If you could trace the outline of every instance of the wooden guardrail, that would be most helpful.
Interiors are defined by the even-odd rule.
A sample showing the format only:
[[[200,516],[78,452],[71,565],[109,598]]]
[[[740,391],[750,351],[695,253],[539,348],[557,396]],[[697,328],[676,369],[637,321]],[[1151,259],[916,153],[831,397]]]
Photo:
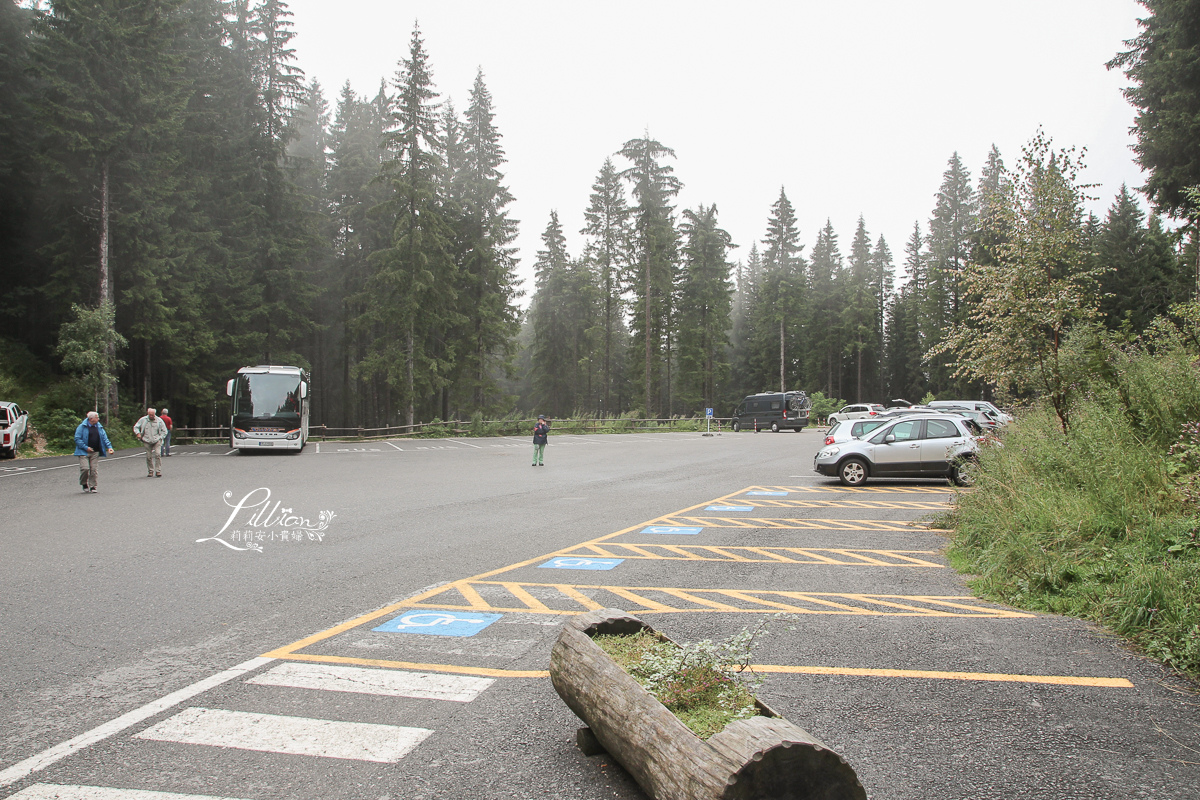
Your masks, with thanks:
[[[512,420],[486,420],[476,424],[469,421],[450,421],[379,427],[335,427],[323,425],[309,425],[309,439],[313,441],[339,440],[366,441],[396,438],[508,435],[522,435],[531,434],[536,418]],[[551,433],[586,433],[643,431],[650,430],[705,429],[705,417],[637,418],[595,418],[553,420]],[[176,426],[172,432],[172,443],[212,440],[228,440],[231,434],[230,426],[190,427]],[[730,418],[712,418],[713,431],[721,432],[729,426]]]

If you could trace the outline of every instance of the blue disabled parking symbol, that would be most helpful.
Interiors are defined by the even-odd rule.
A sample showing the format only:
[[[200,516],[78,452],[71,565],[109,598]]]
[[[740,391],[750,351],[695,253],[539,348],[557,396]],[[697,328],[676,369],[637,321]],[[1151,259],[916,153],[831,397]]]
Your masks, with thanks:
[[[557,557],[539,565],[539,568],[586,570],[611,570],[621,563],[625,559],[614,558]]]
[[[750,496],[784,496],[788,495],[788,491],[750,491],[745,493]]]
[[[458,611],[430,609],[413,609],[373,629],[379,632],[392,632],[413,633],[438,636],[463,637],[473,636],[501,618],[503,614],[481,613],[470,611]]]
[[[639,531],[644,534],[668,534],[695,535],[700,533],[704,529],[701,527],[670,526],[648,526]]]

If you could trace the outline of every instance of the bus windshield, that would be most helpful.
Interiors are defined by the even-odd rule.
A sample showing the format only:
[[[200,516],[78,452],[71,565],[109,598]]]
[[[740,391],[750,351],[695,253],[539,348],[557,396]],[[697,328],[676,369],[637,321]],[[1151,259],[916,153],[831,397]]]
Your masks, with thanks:
[[[233,399],[233,413],[235,421],[252,419],[273,421],[298,425],[302,401],[299,376],[294,375],[262,373],[243,373],[238,376]]]

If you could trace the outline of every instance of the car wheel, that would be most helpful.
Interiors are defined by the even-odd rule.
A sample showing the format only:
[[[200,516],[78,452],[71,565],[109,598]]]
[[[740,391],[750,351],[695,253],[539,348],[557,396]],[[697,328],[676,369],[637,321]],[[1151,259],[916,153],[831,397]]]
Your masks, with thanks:
[[[732,431],[736,433],[740,431],[740,424],[738,420],[734,420],[731,425]]]
[[[827,418],[827,426],[831,427],[836,424],[840,420],[835,416],[831,416]]]
[[[780,431],[780,427],[778,422],[771,422],[771,431],[776,433]]]
[[[952,464],[950,479],[956,486],[963,487],[968,487],[974,485],[976,478],[977,463],[971,459],[963,459]]]
[[[803,427],[798,427],[793,429],[794,431],[799,433],[803,432]]]
[[[856,458],[851,458],[839,465],[838,474],[841,481],[844,485],[851,486],[859,486],[866,482],[868,475],[868,469],[865,462]]]

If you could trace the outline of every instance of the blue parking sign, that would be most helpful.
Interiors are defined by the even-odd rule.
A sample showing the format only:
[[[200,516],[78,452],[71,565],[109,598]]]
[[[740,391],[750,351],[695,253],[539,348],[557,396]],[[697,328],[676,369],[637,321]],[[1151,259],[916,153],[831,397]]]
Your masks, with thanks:
[[[588,558],[570,556],[566,557],[557,557],[539,565],[539,568],[593,570],[611,570],[621,563],[625,559],[615,558]]]
[[[411,609],[372,630],[379,632],[397,632],[439,636],[462,637],[473,636],[501,618],[503,614],[482,613],[470,611],[464,611],[429,609]]]

